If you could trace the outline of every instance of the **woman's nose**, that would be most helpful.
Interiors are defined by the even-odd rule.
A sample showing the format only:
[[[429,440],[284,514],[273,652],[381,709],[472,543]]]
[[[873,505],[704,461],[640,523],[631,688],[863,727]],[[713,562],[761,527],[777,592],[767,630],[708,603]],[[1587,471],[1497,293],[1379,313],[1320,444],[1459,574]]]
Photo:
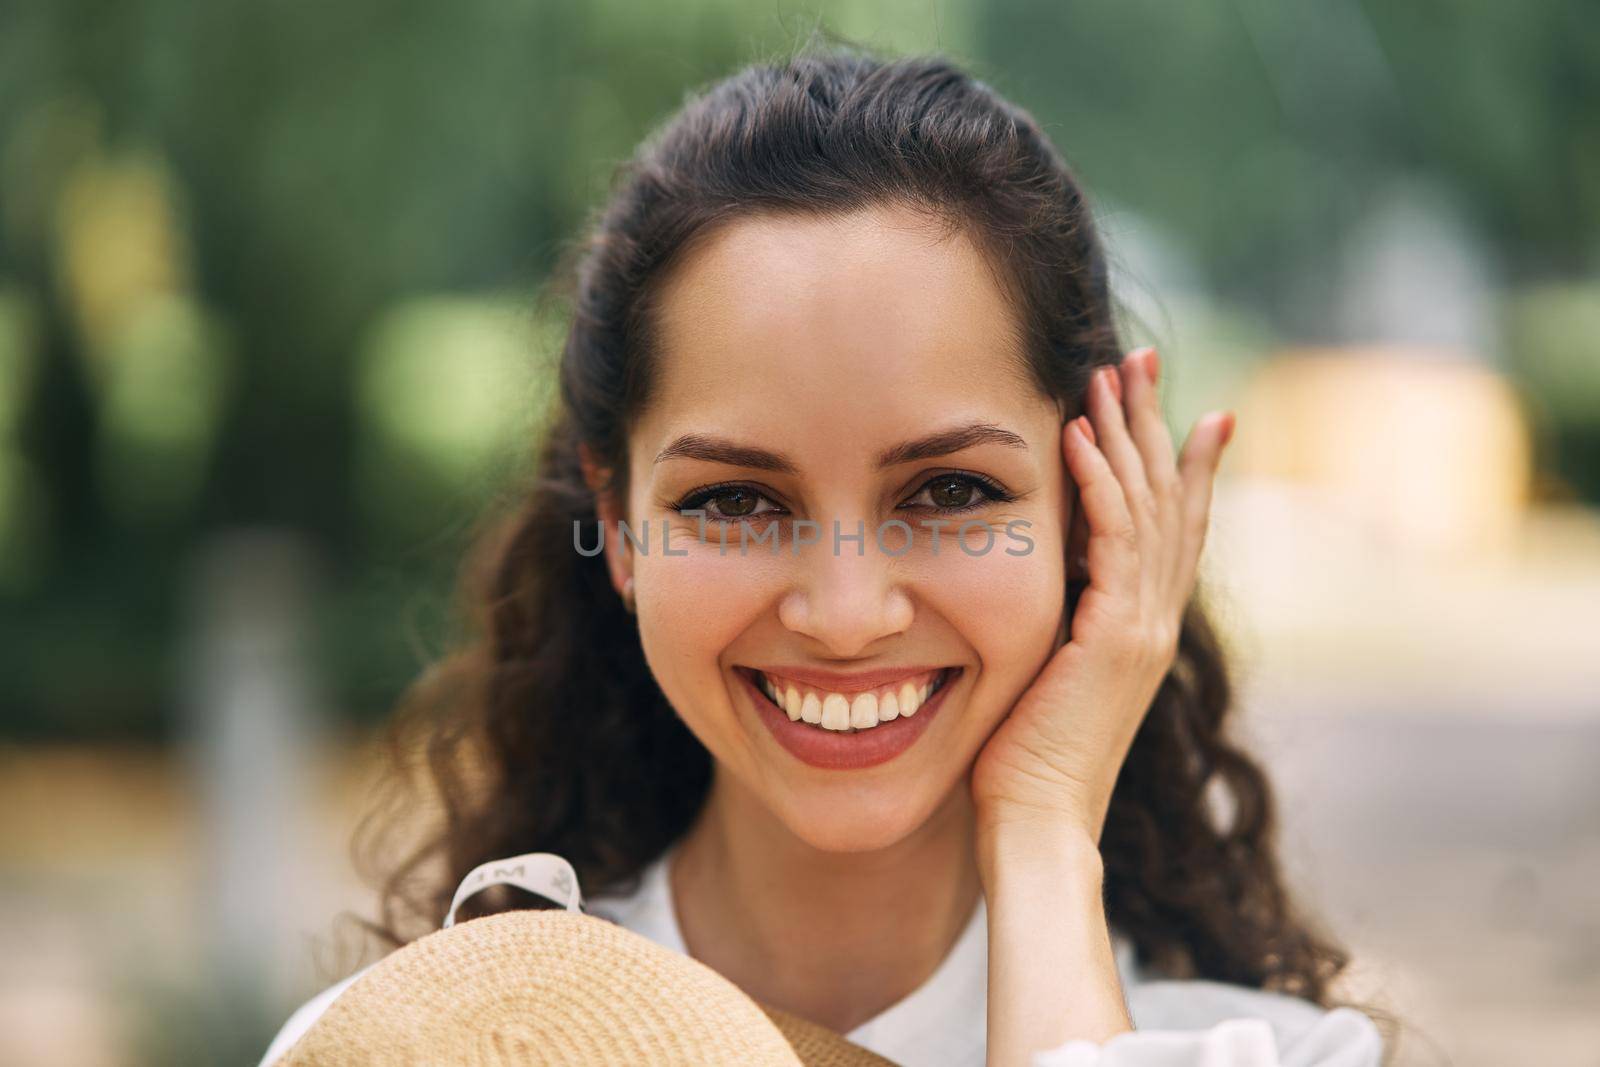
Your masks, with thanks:
[[[833,656],[844,658],[860,655],[881,639],[908,630],[914,612],[911,599],[892,573],[894,557],[878,551],[869,534],[859,555],[855,545],[847,541],[835,552],[826,532],[819,543],[802,548],[792,586],[786,591],[779,605],[780,621],[790,630],[813,638]]]

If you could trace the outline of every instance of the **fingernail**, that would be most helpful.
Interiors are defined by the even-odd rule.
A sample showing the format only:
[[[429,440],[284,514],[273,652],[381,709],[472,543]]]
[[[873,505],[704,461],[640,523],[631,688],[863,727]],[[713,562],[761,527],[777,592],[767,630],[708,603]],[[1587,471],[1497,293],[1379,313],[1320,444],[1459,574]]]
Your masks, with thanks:
[[[1120,374],[1115,367],[1103,366],[1098,372],[1104,380],[1107,386],[1120,405],[1123,395]]]
[[[1146,358],[1146,368],[1149,379],[1152,385],[1156,384],[1159,378],[1160,368],[1160,359],[1157,350],[1149,347]]]
[[[1078,429],[1091,444],[1097,444],[1097,438],[1092,425],[1086,416],[1081,415],[1074,420]]]
[[[1225,419],[1221,436],[1221,443],[1224,447],[1229,443],[1233,435],[1236,423],[1236,417],[1234,413],[1230,411],[1225,414]]]

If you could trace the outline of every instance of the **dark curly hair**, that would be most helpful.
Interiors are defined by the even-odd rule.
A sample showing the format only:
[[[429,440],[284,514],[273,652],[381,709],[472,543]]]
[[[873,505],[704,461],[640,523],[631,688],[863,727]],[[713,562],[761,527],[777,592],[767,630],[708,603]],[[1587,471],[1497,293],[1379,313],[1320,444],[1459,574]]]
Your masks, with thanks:
[[[670,264],[720,223],[759,211],[829,216],[884,204],[910,205],[974,237],[1019,315],[1033,379],[1041,390],[1077,415],[1093,369],[1122,360],[1104,255],[1082,190],[1033,117],[942,57],[886,59],[832,45],[746,67],[691,99],[621,166],[611,194],[556,276],[571,319],[559,367],[559,390],[526,492],[487,521],[463,571],[460,590],[470,632],[409,690],[389,739],[396,768],[387,802],[369,815],[358,833],[358,863],[381,880],[381,915],[367,927],[396,946],[436,927],[461,876],[482,861],[539,849],[567,856],[590,894],[626,888],[688,829],[711,781],[711,757],[671,708],[648,669],[636,624],[611,587],[603,559],[573,552],[573,522],[596,523],[596,501],[580,467],[580,445],[603,467],[625,473],[628,432],[652,394],[652,288]],[[1200,977],[1284,992],[1326,1005],[1347,953],[1312,929],[1292,903],[1276,858],[1274,804],[1264,772],[1225,732],[1232,690],[1218,639],[1197,601],[1186,611],[1177,657],[1133,743],[1109,808],[1101,843],[1108,920],[1132,940],[1141,964],[1174,977]]]

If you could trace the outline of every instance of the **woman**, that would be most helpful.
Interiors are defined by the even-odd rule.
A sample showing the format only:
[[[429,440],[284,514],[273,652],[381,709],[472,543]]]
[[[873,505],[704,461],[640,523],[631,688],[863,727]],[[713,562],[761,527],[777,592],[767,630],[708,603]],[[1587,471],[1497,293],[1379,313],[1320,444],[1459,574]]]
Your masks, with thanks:
[[[689,103],[635,155],[580,253],[558,405],[529,498],[481,549],[480,637],[418,687],[442,822],[390,875],[379,929],[397,945],[438,924],[460,876],[482,861],[537,850],[566,856],[598,911],[708,964],[760,1001],[827,1025],[898,1062],[1023,1064],[1052,1050],[1119,1063],[1221,1063],[1236,1019],[1266,1019],[1274,1063],[1329,1066],[1378,1063],[1381,1041],[1366,1016],[1328,1001],[1345,955],[1304,925],[1288,900],[1271,844],[1272,808],[1263,772],[1223,736],[1230,689],[1217,642],[1192,595],[1216,467],[1234,425],[1229,412],[1201,418],[1178,452],[1160,418],[1154,350],[1121,357],[1099,244],[1081,190],[1031,117],[946,62],[827,52],[745,69]],[[267,1057],[270,1062],[339,991],[337,986],[297,1013]],[[1206,794],[1221,789],[1233,814],[1223,820]]]

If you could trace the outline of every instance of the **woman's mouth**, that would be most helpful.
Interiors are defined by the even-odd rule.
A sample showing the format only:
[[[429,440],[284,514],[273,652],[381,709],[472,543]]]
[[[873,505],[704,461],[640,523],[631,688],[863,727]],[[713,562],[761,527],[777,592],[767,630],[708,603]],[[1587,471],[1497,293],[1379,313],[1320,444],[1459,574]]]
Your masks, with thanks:
[[[755,670],[749,671],[762,695],[793,722],[802,722],[833,731],[855,731],[868,730],[902,717],[911,718],[960,668],[948,667],[911,676],[894,683],[855,692],[830,691],[778,675]]]
[[[892,679],[872,688],[837,690],[746,667],[733,668],[757,716],[778,743],[797,759],[814,767],[829,770],[864,769],[892,760],[910,747],[925,732],[946,701],[963,667],[946,667]]]

